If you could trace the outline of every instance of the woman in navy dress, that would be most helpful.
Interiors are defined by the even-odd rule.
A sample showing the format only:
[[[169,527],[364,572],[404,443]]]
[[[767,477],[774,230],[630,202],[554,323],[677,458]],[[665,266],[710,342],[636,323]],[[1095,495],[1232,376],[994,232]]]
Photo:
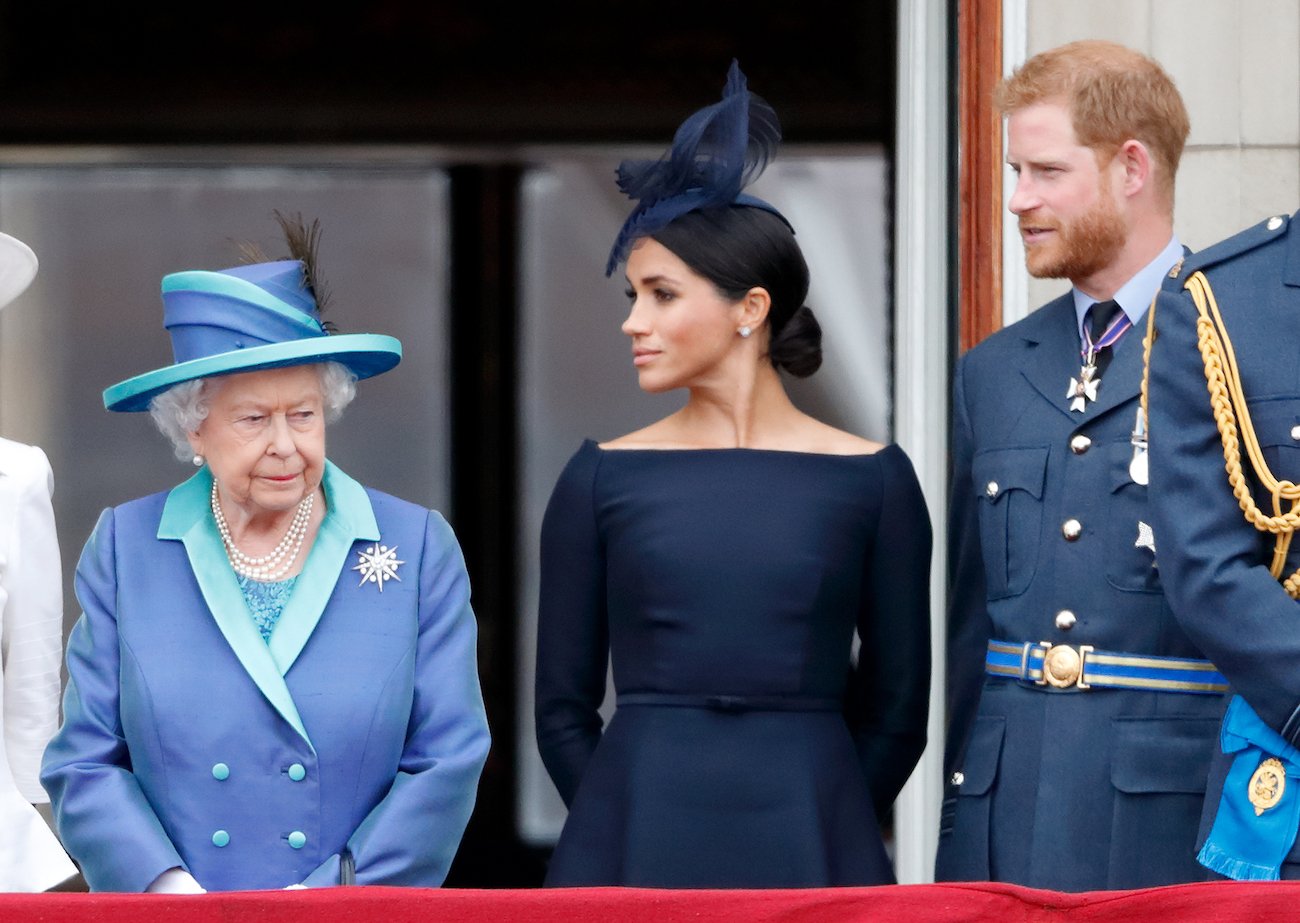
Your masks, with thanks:
[[[751,93],[734,63],[723,99],[686,120],[664,160],[621,166],[620,188],[639,201],[613,246],[607,274],[625,261],[631,310],[624,324],[640,386],[648,392],[688,389],[684,408],[641,430],[601,444],[587,440],[576,450],[555,487],[542,526],[536,718],[540,755],[570,812],[548,868],[547,885],[737,888],[884,884],[895,880],[879,825],[924,749],[929,683],[929,571],[932,535],[925,502],[907,454],[831,427],[797,410],[785,392],[779,370],[804,377],[820,366],[820,327],[805,304],[809,273],[790,226],[771,205],[740,191],[762,168],[780,136],[774,112]],[[611,660],[618,707],[606,728],[600,714]]]

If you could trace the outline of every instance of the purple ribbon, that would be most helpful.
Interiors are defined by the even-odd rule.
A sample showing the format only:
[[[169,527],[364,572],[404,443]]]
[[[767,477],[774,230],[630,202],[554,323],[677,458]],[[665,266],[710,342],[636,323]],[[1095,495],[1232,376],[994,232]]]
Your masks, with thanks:
[[[1091,338],[1091,332],[1086,325],[1083,332],[1083,341],[1081,353],[1085,363],[1099,351],[1114,344],[1131,328],[1132,323],[1127,314],[1121,310],[1109,324],[1099,340],[1094,344]]]

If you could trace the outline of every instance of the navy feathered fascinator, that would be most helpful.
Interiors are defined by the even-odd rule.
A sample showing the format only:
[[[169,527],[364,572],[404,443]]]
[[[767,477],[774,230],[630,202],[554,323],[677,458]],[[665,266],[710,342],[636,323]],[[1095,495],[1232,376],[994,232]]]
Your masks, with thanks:
[[[737,204],[762,208],[784,219],[773,205],[741,191],[761,174],[775,153],[781,137],[779,121],[771,106],[750,91],[737,62],[732,61],[721,101],[694,112],[678,127],[669,151],[657,161],[624,160],[617,169],[617,183],[621,191],[638,202],[617,235],[606,265],[608,277],[626,257],[633,240],[653,234],[684,214],[699,209]]]

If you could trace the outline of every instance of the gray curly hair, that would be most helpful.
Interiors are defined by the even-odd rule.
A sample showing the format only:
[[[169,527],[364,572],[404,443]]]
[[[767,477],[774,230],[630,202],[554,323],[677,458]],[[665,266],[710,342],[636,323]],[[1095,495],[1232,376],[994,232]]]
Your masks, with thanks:
[[[149,406],[150,415],[159,429],[172,443],[176,457],[183,461],[189,461],[194,454],[187,435],[197,431],[209,413],[210,379],[197,379],[177,384],[153,398]],[[318,373],[327,424],[336,421],[355,396],[356,375],[340,363],[328,361],[312,364]]]

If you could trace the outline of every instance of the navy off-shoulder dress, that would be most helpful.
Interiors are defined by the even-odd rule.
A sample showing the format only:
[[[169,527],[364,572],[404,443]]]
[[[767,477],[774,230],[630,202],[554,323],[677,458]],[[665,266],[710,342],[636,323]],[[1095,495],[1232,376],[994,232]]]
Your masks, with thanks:
[[[891,883],[894,879],[879,825],[924,748],[929,678],[929,567],[932,537],[927,508],[909,458],[895,445],[871,455],[844,456],[748,449],[604,450],[588,439],[571,458],[555,487],[543,520],[535,720],[541,756],[569,811],[545,878],[548,886],[610,885],[679,888],[813,887]],[[611,657],[618,704],[607,728],[600,715]]]

